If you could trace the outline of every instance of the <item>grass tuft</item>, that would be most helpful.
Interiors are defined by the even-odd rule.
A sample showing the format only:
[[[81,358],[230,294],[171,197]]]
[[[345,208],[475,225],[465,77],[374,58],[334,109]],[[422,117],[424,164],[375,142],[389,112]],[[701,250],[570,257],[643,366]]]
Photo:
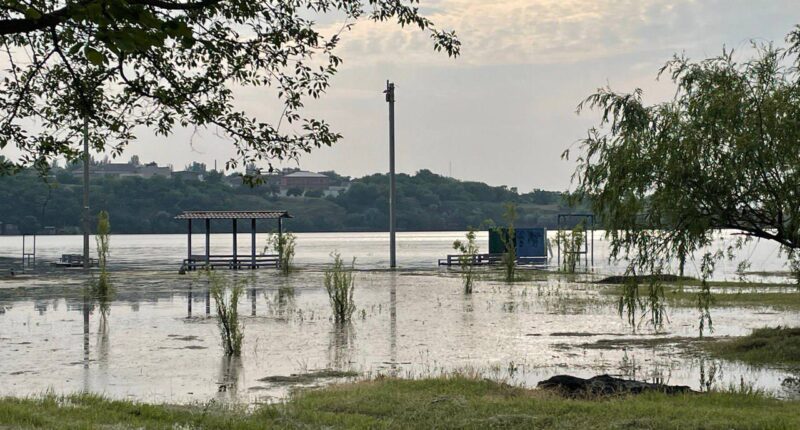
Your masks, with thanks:
[[[726,339],[708,343],[706,349],[711,353],[722,358],[741,361],[746,363],[758,365],[770,364],[775,365],[789,365],[796,366],[800,365],[800,328],[779,327],[755,329],[749,336]]]

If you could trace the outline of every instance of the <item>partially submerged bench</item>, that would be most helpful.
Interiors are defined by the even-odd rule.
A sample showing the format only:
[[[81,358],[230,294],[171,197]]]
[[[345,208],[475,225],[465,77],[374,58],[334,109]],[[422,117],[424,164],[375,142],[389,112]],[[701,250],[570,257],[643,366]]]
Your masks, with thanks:
[[[503,260],[503,253],[480,253],[473,256],[458,254],[450,254],[446,256],[446,258],[438,260],[438,266],[456,266],[461,265],[462,258],[465,258],[468,265],[495,265],[502,264]],[[537,257],[522,256],[516,258],[516,263],[519,265],[543,265],[547,264],[547,256]]]

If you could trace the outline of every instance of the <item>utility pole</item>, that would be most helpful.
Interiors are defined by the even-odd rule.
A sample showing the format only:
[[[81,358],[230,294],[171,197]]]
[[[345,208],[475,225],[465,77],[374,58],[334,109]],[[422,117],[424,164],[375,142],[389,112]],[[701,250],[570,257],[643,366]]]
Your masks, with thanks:
[[[396,192],[395,169],[395,130],[394,117],[395,85],[387,80],[387,86],[385,92],[386,96],[386,100],[389,104],[389,159],[390,165],[389,178],[390,182],[389,193],[389,219],[390,241],[390,268],[396,268],[396,235],[395,226]]]
[[[84,114],[83,147],[84,145],[83,164],[83,265],[84,269],[90,269],[89,248],[89,233],[90,229],[89,212],[89,165],[90,161],[89,148],[88,116]]]

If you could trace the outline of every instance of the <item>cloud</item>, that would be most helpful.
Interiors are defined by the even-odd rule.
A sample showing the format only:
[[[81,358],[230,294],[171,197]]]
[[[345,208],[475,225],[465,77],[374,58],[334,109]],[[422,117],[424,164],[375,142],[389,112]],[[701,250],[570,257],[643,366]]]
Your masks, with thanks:
[[[750,0],[430,0],[422,0],[423,9],[439,28],[455,29],[463,43],[462,56],[457,63],[463,65],[536,64],[575,63],[594,59],[611,57],[632,52],[678,51],[700,47],[709,36],[716,38],[764,28],[765,20],[778,14],[798,15],[800,4],[793,0],[755,2]],[[402,59],[404,63],[452,66],[452,62],[430,50],[431,41],[426,35],[413,28],[402,29],[393,23],[376,23],[362,20],[343,38],[342,53],[345,58],[359,58],[359,65],[389,63]],[[748,36],[741,37],[737,43],[746,41]]]

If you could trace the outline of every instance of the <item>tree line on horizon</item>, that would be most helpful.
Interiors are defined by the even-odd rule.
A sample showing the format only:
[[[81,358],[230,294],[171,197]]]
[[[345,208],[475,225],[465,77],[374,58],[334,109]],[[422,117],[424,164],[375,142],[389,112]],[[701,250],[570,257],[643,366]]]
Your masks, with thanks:
[[[187,229],[185,223],[172,218],[184,210],[238,210],[271,209],[287,210],[295,217],[287,222],[288,229],[299,232],[350,231],[385,231],[388,227],[388,177],[384,174],[375,174],[352,180],[349,187],[338,195],[323,197],[315,193],[289,197],[279,196],[268,186],[232,186],[230,178],[219,172],[207,171],[202,180],[177,177],[121,177],[109,176],[93,178],[90,187],[92,213],[107,210],[115,234],[183,233]],[[398,230],[405,231],[464,230],[469,227],[482,228],[488,220],[501,220],[505,202],[514,202],[519,209],[518,225],[556,228],[557,213],[570,212],[562,192],[539,190],[523,193],[505,186],[491,186],[481,182],[463,181],[438,175],[428,170],[421,170],[413,175],[397,174],[397,214]],[[42,232],[45,227],[52,227],[59,232],[79,234],[82,203],[82,187],[80,179],[67,170],[57,169],[45,180],[33,169],[15,175],[0,177],[0,201],[8,202],[0,207],[0,222],[17,225],[22,233]],[[231,225],[215,222],[213,231],[230,231]],[[273,227],[265,225],[259,227],[262,231]],[[326,172],[337,178],[336,172]]]

